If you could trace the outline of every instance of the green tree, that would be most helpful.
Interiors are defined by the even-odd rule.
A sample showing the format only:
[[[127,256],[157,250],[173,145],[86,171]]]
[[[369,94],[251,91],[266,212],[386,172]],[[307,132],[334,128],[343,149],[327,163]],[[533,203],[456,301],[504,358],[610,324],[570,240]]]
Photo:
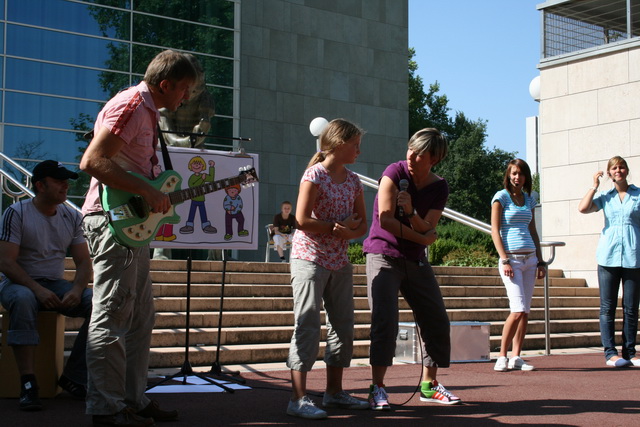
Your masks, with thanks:
[[[486,131],[486,123],[480,120],[473,122],[468,121],[462,113],[458,113],[456,120],[457,128],[463,129],[459,137],[450,141],[450,149],[449,154],[437,167],[437,172],[446,178],[450,187],[450,193],[448,205],[450,208],[485,222],[490,222],[490,201],[495,192],[502,188],[502,182],[504,171],[509,160],[515,155],[499,149],[490,150],[485,147]]]
[[[453,123],[449,115],[448,99],[446,95],[437,95],[440,89],[440,85],[437,81],[429,86],[429,91],[425,93],[423,79],[417,74],[418,64],[412,59],[415,55],[415,49],[409,48],[409,78],[408,82],[409,90],[409,136],[413,135],[418,130],[429,127],[433,127],[438,129],[447,135],[451,134],[453,130]]]

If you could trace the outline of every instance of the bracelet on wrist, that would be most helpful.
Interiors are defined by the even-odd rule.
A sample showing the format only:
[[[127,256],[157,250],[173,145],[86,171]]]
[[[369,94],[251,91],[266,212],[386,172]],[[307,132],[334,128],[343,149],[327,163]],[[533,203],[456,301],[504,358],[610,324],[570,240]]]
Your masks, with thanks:
[[[594,187],[590,187],[590,190],[597,191],[597,187],[593,186]]]

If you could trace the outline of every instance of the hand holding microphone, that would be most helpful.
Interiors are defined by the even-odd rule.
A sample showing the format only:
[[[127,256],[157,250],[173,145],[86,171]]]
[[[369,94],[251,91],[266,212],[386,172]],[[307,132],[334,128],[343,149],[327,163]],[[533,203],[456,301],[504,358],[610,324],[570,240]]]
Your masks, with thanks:
[[[399,186],[400,192],[407,191],[409,184],[409,183],[407,179],[403,179],[399,181]],[[404,216],[404,210],[402,206],[398,205],[398,208],[399,216],[402,217]]]

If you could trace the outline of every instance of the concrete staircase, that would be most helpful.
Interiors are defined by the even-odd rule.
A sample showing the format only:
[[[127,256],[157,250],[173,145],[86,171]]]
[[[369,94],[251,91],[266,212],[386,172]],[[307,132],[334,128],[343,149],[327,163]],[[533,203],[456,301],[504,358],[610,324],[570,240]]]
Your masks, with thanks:
[[[227,262],[219,358],[221,365],[243,365],[272,362],[284,362],[287,357],[293,322],[291,290],[289,283],[289,264],[267,263]],[[434,267],[439,281],[451,321],[478,321],[491,323],[490,351],[499,349],[501,329],[509,311],[504,288],[495,268]],[[163,261],[154,260],[151,265],[157,314],[152,341],[150,368],[180,367],[184,359],[187,282],[186,261],[171,260]],[[600,346],[598,321],[599,309],[598,289],[586,287],[584,280],[563,278],[561,270],[550,270],[551,349]],[[219,261],[193,261],[191,276],[191,298],[189,348],[189,360],[193,366],[210,366],[215,361],[223,263]],[[368,338],[370,315],[367,302],[364,266],[358,264],[355,268],[354,287],[356,325],[354,358],[368,358]],[[536,287],[528,332],[525,342],[525,350],[544,350],[544,291],[541,280]],[[67,319],[66,327],[65,348],[70,349],[76,331],[82,322],[76,319]],[[412,314],[406,303],[401,299],[400,322],[413,322]],[[67,260],[69,269],[73,267],[72,261]],[[74,272],[67,271],[69,278]]]

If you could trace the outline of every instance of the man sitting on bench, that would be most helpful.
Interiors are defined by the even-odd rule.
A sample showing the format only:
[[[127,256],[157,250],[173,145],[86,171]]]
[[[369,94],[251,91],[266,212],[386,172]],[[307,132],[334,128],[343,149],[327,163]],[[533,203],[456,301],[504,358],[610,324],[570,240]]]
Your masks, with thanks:
[[[68,178],[77,179],[79,174],[68,170],[56,161],[46,160],[35,166],[32,179],[35,198],[16,202],[5,211],[0,228],[0,302],[9,312],[10,320],[6,343],[12,347],[21,378],[20,410],[42,410],[35,373],[35,353],[39,340],[37,328],[37,315],[39,310],[55,311],[69,317],[81,317],[85,319],[59,382],[60,386],[74,397],[85,399],[87,378],[86,355],[87,330],[92,308],[92,291],[86,288],[92,274],[91,260],[81,227],[82,217],[78,212],[64,204],[67,198]],[[63,279],[65,258],[68,249],[76,265],[75,277],[71,283]]]

